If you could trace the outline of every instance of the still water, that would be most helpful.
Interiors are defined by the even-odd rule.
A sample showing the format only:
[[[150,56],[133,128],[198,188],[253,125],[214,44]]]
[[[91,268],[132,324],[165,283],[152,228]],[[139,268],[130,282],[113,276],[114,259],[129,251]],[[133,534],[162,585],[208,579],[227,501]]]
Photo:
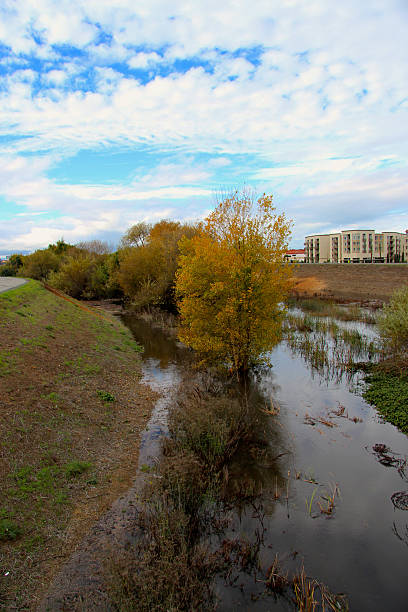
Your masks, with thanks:
[[[249,541],[262,537],[260,556],[263,568],[268,568],[278,553],[284,568],[292,571],[304,564],[306,574],[326,584],[332,592],[347,594],[351,609],[361,612],[408,611],[408,511],[394,506],[390,497],[397,491],[408,491],[408,483],[402,470],[398,470],[408,452],[408,438],[391,425],[384,422],[359,394],[357,380],[328,380],[313,370],[283,342],[271,353],[271,366],[258,374],[251,391],[251,409],[258,415],[263,437],[269,446],[269,457],[239,453],[230,467],[230,482],[236,485],[255,481],[263,491],[259,503],[240,507],[231,513],[231,524],[222,537],[240,537]],[[159,438],[166,430],[166,414],[174,391],[180,383],[187,364],[191,361],[191,353],[174,339],[132,316],[125,316],[124,321],[132,331],[136,340],[144,346],[143,363],[144,380],[163,393],[143,438],[141,463],[151,463],[159,451]],[[218,610],[294,610],[293,604],[288,599],[262,595],[266,587],[253,577],[240,572],[233,585],[220,579],[216,585],[219,601]],[[334,510],[329,516],[321,511],[336,486],[339,492],[334,499]],[[374,451],[381,444],[386,446],[390,465],[383,465],[383,454]],[[278,414],[271,416],[266,413],[272,406]]]

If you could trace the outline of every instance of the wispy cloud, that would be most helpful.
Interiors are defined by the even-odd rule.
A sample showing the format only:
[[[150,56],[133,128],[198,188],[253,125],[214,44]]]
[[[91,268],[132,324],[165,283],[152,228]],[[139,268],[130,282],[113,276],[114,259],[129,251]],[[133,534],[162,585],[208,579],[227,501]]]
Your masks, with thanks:
[[[3,155],[0,177],[4,199],[16,207],[14,226],[0,223],[0,246],[20,244],[35,247],[61,232],[73,240],[107,231],[124,232],[131,219],[166,214],[185,218],[204,214],[214,187],[247,182],[276,194],[276,200],[295,220],[295,241],[300,245],[307,228],[350,224],[359,212],[378,224],[405,224],[404,205],[407,201],[408,79],[406,56],[407,8],[398,0],[357,3],[347,0],[337,5],[318,0],[240,2],[207,0],[173,2],[153,0],[141,8],[128,0],[111,3],[104,0],[71,1],[27,0],[20,2],[5,1],[0,8],[0,73],[4,79],[0,92],[0,146]],[[49,178],[52,169],[82,151],[116,151],[134,152],[138,164],[143,153],[156,153],[128,178],[119,180],[114,160],[103,181],[80,184],[68,169],[63,181]],[[34,217],[27,226],[25,213],[45,211],[61,213],[39,227]]]

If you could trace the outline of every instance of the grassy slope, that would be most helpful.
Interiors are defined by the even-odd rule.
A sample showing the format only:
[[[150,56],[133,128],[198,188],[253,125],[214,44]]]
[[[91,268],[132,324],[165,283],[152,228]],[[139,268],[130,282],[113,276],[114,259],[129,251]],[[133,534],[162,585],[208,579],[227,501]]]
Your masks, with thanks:
[[[0,502],[0,608],[32,609],[53,575],[94,521],[130,483],[136,471],[139,434],[144,426],[152,406],[152,393],[138,382],[140,367],[139,349],[128,330],[118,321],[96,317],[46,291],[34,280],[22,287],[0,295],[0,486],[2,492]]]

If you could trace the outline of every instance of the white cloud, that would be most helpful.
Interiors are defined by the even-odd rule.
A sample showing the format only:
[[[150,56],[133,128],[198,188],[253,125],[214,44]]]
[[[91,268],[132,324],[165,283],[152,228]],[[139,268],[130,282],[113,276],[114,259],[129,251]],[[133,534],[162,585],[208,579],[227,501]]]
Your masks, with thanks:
[[[129,58],[128,62],[129,68],[139,68],[143,69],[148,67],[150,65],[160,62],[162,58],[157,53],[153,52],[149,53],[142,52],[136,54]]]
[[[2,141],[5,165],[0,170],[3,195],[34,210],[74,208],[76,217],[69,232],[106,231],[92,224],[92,211],[118,209],[117,228],[128,220],[131,203],[138,207],[144,198],[152,202],[152,216],[162,210],[175,210],[175,201],[188,198],[204,201],[208,194],[213,172],[230,170],[242,180],[254,178],[264,186],[275,191],[296,213],[300,228],[311,222],[310,215],[325,216],[328,224],[339,222],[332,210],[341,203],[343,216],[356,217],[356,201],[371,199],[371,218],[391,220],[391,203],[407,202],[406,174],[408,131],[408,65],[406,61],[406,10],[400,0],[378,0],[357,4],[352,0],[336,4],[315,0],[291,0],[283,3],[276,0],[226,0],[221,4],[212,0],[182,1],[157,0],[137,5],[129,0],[60,0],[26,0],[22,2],[3,1],[0,11],[0,41],[10,49],[10,56],[0,61],[7,73],[0,95],[0,134],[14,138]],[[147,149],[174,155],[210,154],[207,165],[188,162],[184,171],[176,164],[164,163],[136,177],[131,185],[60,185],[47,179],[46,171],[54,158],[68,156],[82,149],[105,149],[113,144],[140,151]],[[140,68],[154,75],[158,64],[167,69],[166,75],[143,82],[133,78],[125,68]],[[381,160],[393,155],[400,169],[381,168]],[[233,154],[252,158],[247,166],[234,167]],[[47,151],[47,157],[16,158],[26,152]],[[76,48],[78,53],[59,55],[58,45]],[[40,233],[31,228],[27,235],[38,241]],[[203,60],[209,68],[187,67]],[[362,214],[369,215],[369,206],[362,205]]]

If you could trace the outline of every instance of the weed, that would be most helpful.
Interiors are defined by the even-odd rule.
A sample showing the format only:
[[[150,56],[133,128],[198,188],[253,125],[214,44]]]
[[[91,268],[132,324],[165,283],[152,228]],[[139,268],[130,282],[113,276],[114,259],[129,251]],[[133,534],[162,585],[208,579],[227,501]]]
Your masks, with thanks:
[[[71,478],[77,476],[90,469],[92,465],[90,462],[78,461],[72,461],[64,467],[64,471],[67,478]]]
[[[0,518],[0,541],[11,540],[15,540],[20,536],[21,532],[21,528],[17,524],[10,520],[6,518]]]
[[[395,425],[403,432],[408,433],[408,413],[407,409],[408,401],[408,377],[389,374],[377,369],[366,376],[365,381],[366,385],[363,394],[364,399],[369,403],[375,406],[380,413],[390,422]]]
[[[153,470],[154,469],[150,466],[146,464],[142,464],[140,467],[140,471],[144,473],[151,473]]]
[[[307,514],[310,516],[312,516],[312,506],[314,498],[318,489],[318,487],[315,487],[309,501],[306,497],[306,501],[305,499],[306,504]]]
[[[68,500],[68,495],[64,492],[59,492],[55,494],[54,499],[54,503],[57,504],[66,504]]]
[[[335,498],[339,496],[340,492],[339,488],[337,484],[331,484],[325,494],[320,496],[325,503],[324,505],[319,502],[317,502],[321,512],[327,515],[332,516],[335,506]]]
[[[317,584],[316,580],[311,580],[307,578],[304,568],[302,567],[301,571],[293,577],[293,589],[295,597],[295,602],[299,611],[304,612],[314,612],[318,603],[315,599],[315,592]]]
[[[97,393],[101,400],[107,403],[111,403],[116,401],[115,397],[109,392],[101,390],[98,390]]]
[[[60,399],[59,394],[55,392],[51,392],[45,397],[48,399],[52,402],[56,404]]]
[[[275,593],[282,594],[288,585],[289,583],[288,577],[288,573],[283,571],[280,566],[280,562],[277,554],[272,564],[268,569],[266,573],[266,578],[265,583],[267,588]]]

